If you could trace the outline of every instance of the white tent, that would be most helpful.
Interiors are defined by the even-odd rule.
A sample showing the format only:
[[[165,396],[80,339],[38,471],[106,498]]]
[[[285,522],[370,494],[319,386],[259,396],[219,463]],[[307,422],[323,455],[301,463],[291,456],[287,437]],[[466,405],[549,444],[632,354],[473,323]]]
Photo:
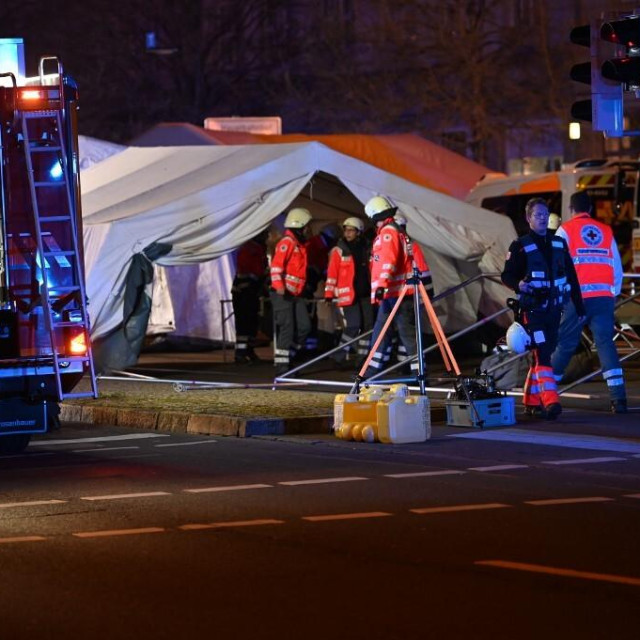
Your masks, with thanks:
[[[508,246],[516,233],[509,219],[418,185],[315,142],[266,145],[130,148],[86,170],[82,179],[88,290],[91,303],[94,338],[105,336],[122,322],[125,277],[132,258],[154,243],[167,243],[172,249],[155,262],[164,266],[196,264],[228,253],[260,231],[295,201],[304,198],[312,212],[321,207],[337,208],[341,216],[362,212],[362,204],[375,194],[386,194],[408,217],[410,234],[424,246],[438,292],[481,272],[501,271]],[[475,321],[479,312],[487,315],[504,305],[505,288],[485,280],[466,288],[436,306],[446,331],[457,330]]]

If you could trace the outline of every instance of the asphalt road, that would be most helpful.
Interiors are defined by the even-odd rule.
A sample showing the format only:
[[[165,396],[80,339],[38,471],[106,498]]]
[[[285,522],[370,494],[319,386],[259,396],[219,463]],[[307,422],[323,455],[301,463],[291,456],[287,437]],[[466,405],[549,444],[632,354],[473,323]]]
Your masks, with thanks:
[[[521,423],[512,428],[487,431],[435,427],[432,440],[416,446],[346,443],[327,436],[275,438],[210,438],[78,425],[34,441],[24,455],[0,458],[0,576],[0,638],[4,640],[112,638],[336,638],[377,640],[427,638],[637,638],[640,619],[640,426],[636,417],[601,414],[602,432],[581,427],[588,416],[568,411],[560,423]]]

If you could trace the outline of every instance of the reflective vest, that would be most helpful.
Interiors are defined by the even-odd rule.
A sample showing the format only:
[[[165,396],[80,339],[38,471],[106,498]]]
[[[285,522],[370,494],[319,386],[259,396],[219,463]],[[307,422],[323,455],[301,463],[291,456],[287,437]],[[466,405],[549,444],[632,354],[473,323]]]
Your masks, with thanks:
[[[281,294],[287,291],[295,296],[299,296],[303,292],[306,282],[307,260],[306,248],[295,236],[291,231],[287,230],[284,236],[277,244],[271,262],[270,272],[272,288]]]
[[[544,256],[532,238],[525,236],[520,239],[526,256],[527,272],[525,278],[534,288],[534,293],[529,294],[521,293],[519,298],[520,306],[525,311],[548,309],[566,304],[569,298],[570,288],[565,271],[565,259],[566,245],[560,238],[554,237],[551,241],[552,251],[551,272]]]
[[[355,277],[355,262],[352,254],[344,249],[340,242],[329,252],[329,260],[324,295],[326,299],[336,299],[337,306],[341,307],[352,305],[354,301],[355,297],[354,281]]]
[[[389,217],[379,229],[373,244],[371,263],[371,292],[372,302],[375,298],[375,293],[378,288],[385,288],[384,299],[398,297],[403,286],[408,278],[413,275],[413,266],[408,250],[406,236],[400,229],[393,219]],[[413,287],[407,287],[407,294],[413,294]]]
[[[561,227],[564,233],[569,249],[575,267],[583,298],[602,296],[615,297],[615,265],[612,245],[615,241],[610,227],[592,219],[587,213],[582,213],[575,216]]]

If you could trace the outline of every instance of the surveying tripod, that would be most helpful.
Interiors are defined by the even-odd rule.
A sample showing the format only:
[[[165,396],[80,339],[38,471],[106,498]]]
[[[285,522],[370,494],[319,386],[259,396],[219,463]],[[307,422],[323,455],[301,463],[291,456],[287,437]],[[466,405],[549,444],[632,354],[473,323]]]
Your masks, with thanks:
[[[420,395],[426,395],[425,367],[422,340],[420,305],[421,300],[424,305],[441,353],[446,368],[449,373],[454,372],[456,376],[460,376],[460,370],[451,349],[425,288],[420,278],[419,271],[413,259],[413,274],[404,284],[391,312],[371,349],[356,378],[350,393],[359,393],[361,385],[364,381],[364,374],[390,326],[402,302],[410,287],[414,286],[413,311],[414,309],[418,370],[418,376],[384,381],[386,383],[417,382],[420,389]]]

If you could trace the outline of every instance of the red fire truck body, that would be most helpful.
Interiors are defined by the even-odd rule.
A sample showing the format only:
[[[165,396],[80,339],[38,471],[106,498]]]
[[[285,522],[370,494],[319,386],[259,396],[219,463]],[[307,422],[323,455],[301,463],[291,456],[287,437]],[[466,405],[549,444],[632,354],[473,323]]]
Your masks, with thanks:
[[[84,280],[76,116],[78,95],[75,83],[65,74],[58,59],[48,58],[41,61],[39,78],[20,86],[14,72],[0,73],[4,86],[0,86],[0,452],[17,452],[26,447],[32,434],[44,432],[58,425],[59,403],[66,398],[97,395],[91,352]],[[89,377],[91,390],[80,393],[72,392],[84,375]],[[43,74],[44,60],[55,60],[56,73],[48,77]]]

